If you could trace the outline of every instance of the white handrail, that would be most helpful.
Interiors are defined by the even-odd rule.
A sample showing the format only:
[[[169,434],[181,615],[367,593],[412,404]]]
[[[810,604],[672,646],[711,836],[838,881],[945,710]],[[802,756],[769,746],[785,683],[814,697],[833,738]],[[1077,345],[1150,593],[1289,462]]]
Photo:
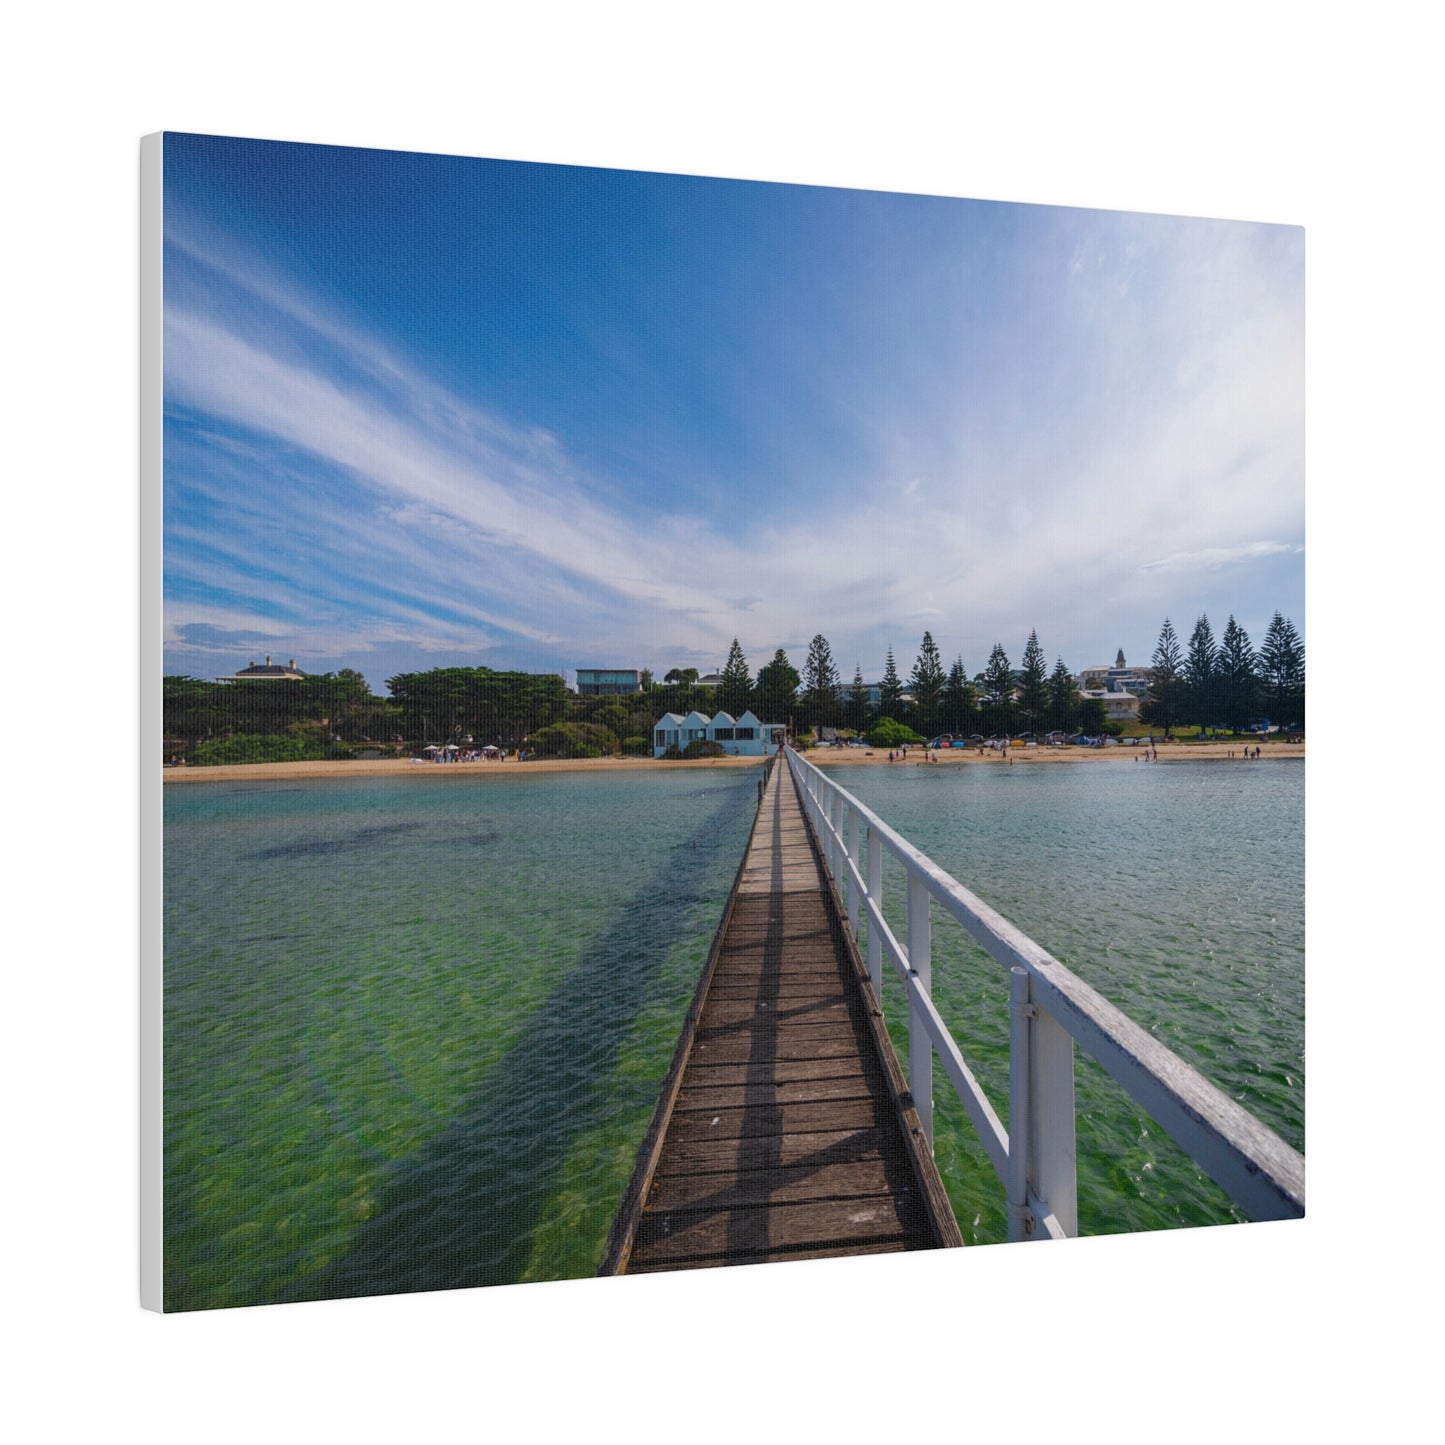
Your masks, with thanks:
[[[788,747],[785,753],[817,842],[846,901],[845,923],[856,945],[859,919],[867,918],[867,964],[876,1003],[881,1009],[884,960],[904,981],[909,1002],[909,1077],[912,1100],[931,1148],[933,1139],[932,1059],[935,1051],[1006,1190],[1009,1203],[1009,1240],[1077,1235],[1073,1044],[1081,1045],[1251,1218],[1301,1218],[1305,1211],[1304,1157],[897,833],[866,806]],[[931,1000],[931,899],[1011,974],[1010,1111],[1014,1132],[1006,1132]],[[900,943],[884,918],[882,907],[882,850],[901,862],[907,878],[908,943]],[[866,854],[860,867],[860,830],[867,828]]]

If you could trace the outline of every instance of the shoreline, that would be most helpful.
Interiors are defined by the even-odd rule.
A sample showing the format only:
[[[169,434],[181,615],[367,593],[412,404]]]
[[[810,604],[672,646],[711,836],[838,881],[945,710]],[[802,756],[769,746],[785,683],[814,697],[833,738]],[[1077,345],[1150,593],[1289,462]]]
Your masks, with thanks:
[[[251,780],[395,775],[476,778],[539,772],[685,770],[758,767],[763,760],[756,757],[735,757],[717,759],[667,760],[648,758],[538,759],[519,764],[514,759],[444,764],[406,759],[340,760],[162,767],[164,784]],[[1125,745],[1103,749],[1067,747],[1014,748],[1007,754],[954,749],[926,755],[943,767],[1033,766],[1143,764],[1146,747]],[[922,766],[922,747],[911,750],[906,763],[889,763],[888,749],[812,748],[802,756],[822,769],[834,765]],[[1246,743],[1158,743],[1159,763],[1200,760],[1248,765],[1243,753]],[[1265,743],[1258,762],[1305,760],[1306,744]]]

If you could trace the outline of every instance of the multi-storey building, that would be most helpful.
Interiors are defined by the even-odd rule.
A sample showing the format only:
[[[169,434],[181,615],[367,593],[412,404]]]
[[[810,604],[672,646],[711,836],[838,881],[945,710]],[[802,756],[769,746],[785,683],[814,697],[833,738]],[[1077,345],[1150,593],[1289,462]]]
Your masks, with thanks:
[[[580,695],[629,695],[641,693],[642,688],[640,671],[635,669],[577,669],[577,690]]]

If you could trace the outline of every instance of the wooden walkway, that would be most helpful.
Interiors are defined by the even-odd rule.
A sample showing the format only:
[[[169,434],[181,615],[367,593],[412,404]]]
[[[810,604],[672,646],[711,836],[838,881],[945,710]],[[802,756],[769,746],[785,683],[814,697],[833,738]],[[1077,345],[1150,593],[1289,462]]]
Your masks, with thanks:
[[[616,1274],[930,1248],[963,1243],[856,953],[839,919],[837,897],[812,841],[788,767],[781,757],[772,767],[745,858],[609,1242],[601,1273]]]

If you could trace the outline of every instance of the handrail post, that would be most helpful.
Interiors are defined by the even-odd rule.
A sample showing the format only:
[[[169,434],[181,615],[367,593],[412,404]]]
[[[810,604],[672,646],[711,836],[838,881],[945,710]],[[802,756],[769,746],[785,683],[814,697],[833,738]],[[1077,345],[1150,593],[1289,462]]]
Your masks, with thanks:
[[[867,893],[881,915],[882,909],[882,839],[877,829],[870,824],[868,832]],[[883,1007],[882,942],[881,932],[870,919],[867,932],[868,968],[873,987],[875,1001],[881,1016]]]
[[[1030,1090],[1034,1114],[1031,1129],[1034,1190],[1047,1205],[1067,1237],[1078,1235],[1075,1090],[1074,1086],[1074,1040],[1058,1020],[1042,1007],[1030,1021],[1032,1034],[1031,1055],[1033,1076]]]
[[[853,866],[847,870],[847,908],[849,923],[855,945],[857,941],[860,911],[859,907],[858,886],[855,880],[854,871],[859,861],[860,817],[858,809],[850,803],[848,807],[849,828],[848,837],[848,857]]]
[[[1011,1037],[1009,1131],[1009,1240],[1041,1238],[1028,1198],[1030,1189],[1049,1210],[1066,1237],[1078,1236],[1073,1039],[1053,1016],[1034,1002],[1029,971],[1016,965],[1010,976]]]
[[[909,1030],[909,1082],[914,1104],[930,1153],[934,1142],[932,1078],[932,1044],[923,1016],[910,991]],[[920,874],[910,870],[908,885],[908,948],[909,966],[917,985],[925,993],[931,995],[931,943],[929,897],[926,882]]]
[[[1030,1014],[1033,1007],[1030,1001],[1029,975],[1027,969],[1015,965],[1010,972],[1010,1093],[1008,1119],[1008,1242],[1020,1242],[1030,1238],[1034,1221],[1028,1203],[1031,1107]]]

